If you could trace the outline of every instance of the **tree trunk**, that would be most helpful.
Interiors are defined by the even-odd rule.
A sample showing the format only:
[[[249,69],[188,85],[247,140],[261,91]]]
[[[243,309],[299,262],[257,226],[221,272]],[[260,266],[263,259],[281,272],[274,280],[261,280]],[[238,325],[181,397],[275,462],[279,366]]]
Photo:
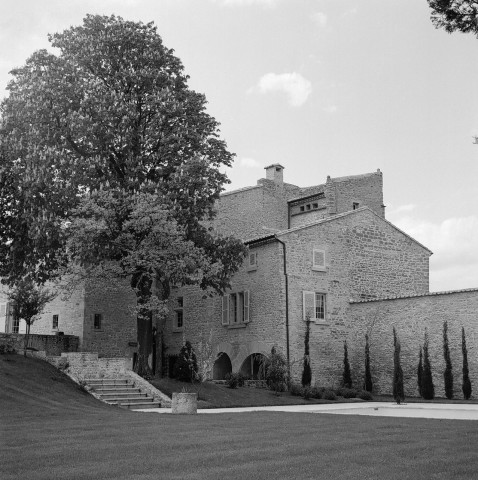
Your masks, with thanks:
[[[24,346],[24,357],[28,356],[27,355],[27,351],[29,339],[30,331],[30,322],[26,322],[26,330]]]

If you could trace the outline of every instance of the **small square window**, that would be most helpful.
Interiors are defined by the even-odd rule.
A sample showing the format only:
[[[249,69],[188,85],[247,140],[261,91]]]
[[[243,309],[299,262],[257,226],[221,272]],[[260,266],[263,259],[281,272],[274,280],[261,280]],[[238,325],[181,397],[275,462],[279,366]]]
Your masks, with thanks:
[[[102,326],[102,314],[100,313],[95,313],[94,316],[94,330],[101,330]]]
[[[179,329],[183,327],[183,311],[181,310],[177,310],[176,313],[176,323],[175,327]]]
[[[315,210],[316,209],[318,208],[318,203],[313,203],[312,206]]]
[[[306,207],[307,210],[310,210],[311,208],[311,204],[307,204]]]
[[[304,206],[300,206],[300,212],[304,212],[305,208]]]
[[[52,328],[53,330],[57,330],[58,329],[59,321],[59,315],[53,315],[52,318]]]
[[[357,202],[353,202],[353,210],[355,210],[359,208],[359,203]]]
[[[177,299],[177,303],[179,308],[183,308],[183,297],[178,297]]]
[[[315,249],[313,251],[313,258],[312,269],[316,271],[326,271],[325,250]]]

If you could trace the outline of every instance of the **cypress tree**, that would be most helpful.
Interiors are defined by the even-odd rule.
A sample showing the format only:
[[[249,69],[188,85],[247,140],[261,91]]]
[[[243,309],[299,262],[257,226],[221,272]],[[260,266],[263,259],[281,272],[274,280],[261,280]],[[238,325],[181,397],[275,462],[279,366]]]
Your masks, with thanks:
[[[344,344],[344,358],[343,362],[344,366],[343,375],[343,386],[350,388],[352,387],[352,380],[350,366],[348,358],[348,353],[347,342],[345,339]]]
[[[394,326],[393,330],[394,342],[394,365],[393,388],[393,396],[398,405],[405,399],[404,391],[403,378],[403,372],[400,361],[400,352],[401,348],[399,340]]]
[[[310,349],[309,345],[310,333],[310,323],[311,323],[309,314],[306,317],[306,330],[304,344],[304,360],[302,376],[302,386],[310,386],[311,382],[311,377],[310,354]]]
[[[445,362],[444,380],[445,394],[448,400],[453,398],[453,375],[448,340],[448,330],[447,321],[445,321],[443,325],[443,350]]]
[[[369,392],[372,392],[373,388],[372,378],[371,374],[370,365],[370,359],[369,338],[367,334],[365,336],[365,369],[364,390],[365,390]]]
[[[423,358],[422,347],[420,347],[419,354],[419,361],[417,371],[417,381],[419,394],[422,398],[423,396],[422,388],[423,370]]]
[[[472,391],[471,380],[470,382],[468,364],[467,351],[464,326],[462,328],[462,342],[463,364],[463,380],[462,387],[464,398],[468,400],[470,398]]]
[[[431,365],[429,355],[429,344],[427,331],[425,329],[425,338],[423,348],[423,363],[422,386],[422,397],[429,400],[434,398],[434,387],[432,373]]]

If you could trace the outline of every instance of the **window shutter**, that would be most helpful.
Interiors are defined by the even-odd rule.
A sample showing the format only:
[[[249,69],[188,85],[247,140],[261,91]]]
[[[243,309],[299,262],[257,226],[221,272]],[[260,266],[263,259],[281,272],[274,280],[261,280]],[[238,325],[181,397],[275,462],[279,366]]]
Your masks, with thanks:
[[[249,303],[250,295],[248,290],[244,291],[243,298],[244,298],[243,317],[243,322],[245,323],[249,323],[250,319],[250,312]]]
[[[222,325],[228,325],[229,323],[229,295],[225,294],[222,298]]]
[[[305,291],[303,291],[303,318],[304,322],[308,313],[310,317],[310,321],[315,319],[315,292]]]
[[[313,253],[313,267],[320,268],[325,268],[325,252],[322,250],[315,250],[314,248]]]
[[[250,253],[249,256],[249,265],[252,266],[256,266],[256,253]]]
[[[5,303],[1,303],[0,306],[0,317],[5,317],[6,315],[6,305]]]

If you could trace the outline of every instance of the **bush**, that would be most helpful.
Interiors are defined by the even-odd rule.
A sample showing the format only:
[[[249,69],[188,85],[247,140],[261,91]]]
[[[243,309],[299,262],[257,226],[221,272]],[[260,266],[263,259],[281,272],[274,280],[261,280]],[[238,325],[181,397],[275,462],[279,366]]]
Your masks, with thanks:
[[[303,396],[303,387],[300,385],[295,383],[291,383],[289,387],[289,391],[292,396]]]
[[[189,382],[193,382],[197,376],[198,369],[196,355],[192,346],[190,342],[186,341],[183,347],[182,347],[174,365],[173,372],[173,377],[181,381]]]
[[[348,352],[347,343],[348,342],[344,341],[344,352],[343,367],[344,365],[343,372],[343,386],[350,388],[352,387],[352,382],[351,371],[349,362],[348,357]]]
[[[279,392],[283,392],[287,390],[288,374],[287,362],[282,354],[278,353],[275,348],[272,348],[270,357],[267,361],[266,366],[266,381],[269,388],[277,393]]]
[[[312,388],[309,386],[304,386],[303,389],[303,397],[305,400],[309,400],[312,396]]]
[[[445,321],[443,327],[443,350],[445,363],[444,380],[445,394],[448,400],[453,398],[453,378],[452,365],[450,355],[448,340],[448,330],[447,321]]]
[[[429,344],[427,332],[425,330],[425,339],[423,347],[423,362],[422,385],[422,398],[430,400],[434,398],[434,387],[432,373],[432,369],[429,356]]]
[[[468,400],[471,396],[472,390],[471,382],[469,376],[469,372],[467,352],[465,333],[464,327],[462,327],[462,343],[463,365],[463,371],[462,369],[463,376],[462,385],[462,389],[464,396],[464,398]]]
[[[244,386],[244,376],[240,373],[228,373],[225,377],[225,379],[227,383],[228,388],[234,389],[240,387]]]
[[[311,398],[317,399],[321,399],[322,397],[322,389],[321,389],[317,387],[312,387],[311,390],[311,394],[310,392]]]
[[[372,378],[370,364],[370,355],[369,338],[367,334],[365,336],[365,367],[364,386],[364,390],[369,391],[367,392],[372,392],[373,388]]]
[[[358,392],[354,389],[343,387],[341,387],[335,390],[336,396],[340,396],[347,399],[352,398],[356,398]]]
[[[358,393],[357,397],[363,400],[369,401],[373,401],[373,397],[371,393],[371,392],[364,390],[359,392]]]
[[[393,328],[394,346],[394,362],[393,385],[393,397],[399,405],[405,398],[404,392],[403,377],[403,371],[401,366],[400,357],[401,346],[394,326]]]
[[[0,354],[11,354],[16,353],[16,351],[14,347],[12,345],[8,344],[0,344]]]
[[[337,396],[335,392],[333,390],[329,389],[324,389],[322,392],[322,399],[327,400],[337,400]]]
[[[310,329],[310,317],[311,316],[307,315],[306,320],[306,331],[304,343],[304,355],[303,364],[302,381],[301,379],[302,386],[310,386],[311,382],[312,375],[310,363],[310,351],[309,347]]]

